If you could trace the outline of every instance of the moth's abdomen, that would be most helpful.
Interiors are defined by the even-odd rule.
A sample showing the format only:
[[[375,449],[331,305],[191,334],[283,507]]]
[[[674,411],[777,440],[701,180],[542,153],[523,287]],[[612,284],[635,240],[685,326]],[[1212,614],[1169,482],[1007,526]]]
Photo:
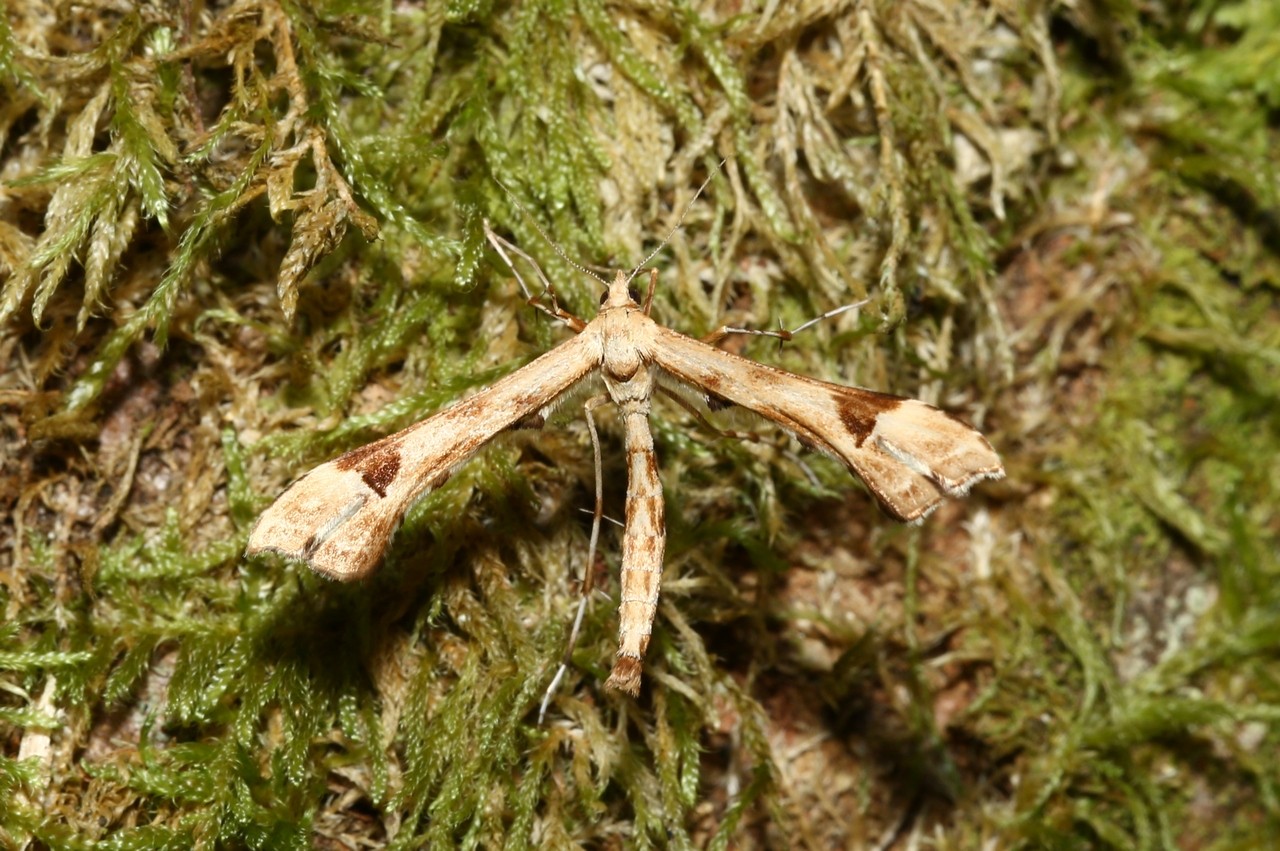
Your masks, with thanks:
[[[658,600],[665,545],[664,502],[652,437],[645,412],[631,411],[624,414],[629,475],[625,517],[626,531],[622,553],[619,646],[614,667],[606,685],[634,696],[639,693],[643,659],[649,643]]]

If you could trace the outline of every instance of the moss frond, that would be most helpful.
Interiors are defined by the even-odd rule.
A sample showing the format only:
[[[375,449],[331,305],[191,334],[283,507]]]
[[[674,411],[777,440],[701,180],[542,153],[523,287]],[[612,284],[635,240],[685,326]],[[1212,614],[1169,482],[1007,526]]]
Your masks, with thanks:
[[[936,847],[1241,847],[1280,839],[1277,486],[1280,476],[1276,90],[1277,12],[1266,4],[1096,5],[746,3],[734,8],[578,0],[428,3],[424,8],[256,1],[221,7],[8,4],[0,18],[0,789],[0,845],[82,849],[386,847],[855,847],[926,841]],[[868,306],[817,325],[783,351],[754,339],[733,340],[748,354],[802,373],[926,398],[983,426],[1010,473],[908,530],[882,519],[843,468],[727,411],[715,420],[759,439],[724,441],[660,400],[653,420],[669,512],[664,593],[639,701],[602,690],[615,647],[618,531],[607,528],[596,564],[584,564],[593,483],[591,444],[571,405],[542,432],[505,435],[409,513],[375,577],[341,587],[274,559],[245,560],[242,549],[257,513],[307,466],[406,425],[518,368],[564,336],[523,304],[482,238],[486,218],[545,269],[561,305],[589,318],[599,293],[541,235],[579,261],[627,268],[647,256],[688,209],[663,253],[655,316],[693,335],[721,326],[789,326],[869,295]],[[535,722],[588,571],[598,589],[546,724]],[[626,486],[617,421],[602,412],[607,513],[619,514]]]

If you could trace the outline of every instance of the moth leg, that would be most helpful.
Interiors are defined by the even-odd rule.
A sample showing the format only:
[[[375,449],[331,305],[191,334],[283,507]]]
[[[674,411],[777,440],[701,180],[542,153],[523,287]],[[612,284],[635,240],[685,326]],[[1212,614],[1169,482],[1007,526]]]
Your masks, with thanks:
[[[870,299],[864,299],[857,302],[837,307],[803,323],[792,330],[780,329],[776,331],[770,330],[752,329],[723,326],[701,338],[702,342],[712,345],[717,345],[732,334],[739,334],[772,337],[777,339],[781,342],[790,342],[796,334],[822,321],[865,305]]]
[[[592,411],[610,401],[609,396],[601,394],[590,398],[584,404],[584,412],[593,448],[596,492],[592,528],[581,588],[581,596],[568,641],[560,664],[545,693],[539,708],[538,723],[542,723],[551,700],[568,670],[579,635],[594,582],[594,565],[603,513],[603,480],[600,442]]]
[[[702,427],[720,437],[759,443],[765,442],[759,433],[752,431],[746,432],[721,428],[712,422],[693,404],[680,394],[665,386],[659,386],[658,389],[666,396],[674,401],[695,418]]]
[[[712,422],[695,406],[689,400],[667,387],[659,386],[660,391],[678,404],[694,417],[702,427],[719,437],[762,444],[768,442],[759,433],[752,431],[741,431],[721,428]],[[800,455],[790,450],[785,450],[781,453],[796,465],[815,489],[821,488],[820,480]]]
[[[586,327],[586,322],[559,305],[554,287],[534,259],[520,248],[493,231],[488,219],[483,219],[483,225],[486,238],[501,257],[516,278],[527,303],[568,326],[577,334]],[[541,292],[535,297],[509,255],[508,251],[530,264],[535,271],[542,286]],[[543,297],[550,298],[550,306],[541,301]]]

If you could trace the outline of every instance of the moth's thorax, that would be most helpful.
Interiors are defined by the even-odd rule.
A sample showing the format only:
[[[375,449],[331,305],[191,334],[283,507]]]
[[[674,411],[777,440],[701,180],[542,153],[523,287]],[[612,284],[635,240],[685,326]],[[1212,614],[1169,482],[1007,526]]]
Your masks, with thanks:
[[[601,373],[611,399],[621,406],[627,407],[627,403],[643,402],[647,403],[653,392],[654,376],[651,359],[653,321],[630,296],[619,296],[617,289],[626,290],[626,281],[620,276],[611,286],[604,305],[594,322],[600,325],[602,345]]]
[[[653,323],[631,295],[630,280],[621,270],[613,279],[600,302],[600,311],[591,324],[599,326],[603,347],[599,365],[614,402],[623,402],[618,395],[622,385],[635,383],[635,393],[647,392],[653,385],[644,364],[649,358],[644,341],[653,335],[645,333]]]

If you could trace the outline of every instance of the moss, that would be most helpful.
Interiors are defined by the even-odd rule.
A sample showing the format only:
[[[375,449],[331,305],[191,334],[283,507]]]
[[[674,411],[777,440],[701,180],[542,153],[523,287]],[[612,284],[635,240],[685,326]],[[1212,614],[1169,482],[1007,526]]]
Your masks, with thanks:
[[[757,4],[729,17],[704,7],[545,1],[519,4],[146,6],[8,6],[0,20],[0,681],[0,844],[58,848],[303,848],[332,841],[410,847],[825,847],[922,842],[944,847],[1258,847],[1280,834],[1277,766],[1277,396],[1277,12],[1262,3],[1057,7]],[[539,233],[577,260],[628,266],[643,259],[689,208],[663,254],[656,315],[691,334],[726,324],[786,327],[869,294],[869,308],[820,323],[783,351],[747,338],[744,351],[798,372],[923,396],[980,423],[1003,454],[1010,476],[908,530],[884,520],[838,465],[806,454],[759,423],[756,441],[723,441],[672,405],[653,418],[670,519],[663,602],[638,702],[602,691],[614,647],[617,533],[606,533],[599,564],[584,565],[593,475],[589,440],[571,410],[542,432],[504,437],[408,514],[381,572],[358,586],[336,586],[280,561],[242,558],[255,515],[307,466],[414,421],[525,363],[564,334],[521,302],[481,237],[486,218],[542,265],[566,307],[589,316],[598,293]],[[535,711],[563,650],[584,569],[601,589],[545,725]],[[604,415],[606,506],[616,514],[625,490],[617,424]]]

